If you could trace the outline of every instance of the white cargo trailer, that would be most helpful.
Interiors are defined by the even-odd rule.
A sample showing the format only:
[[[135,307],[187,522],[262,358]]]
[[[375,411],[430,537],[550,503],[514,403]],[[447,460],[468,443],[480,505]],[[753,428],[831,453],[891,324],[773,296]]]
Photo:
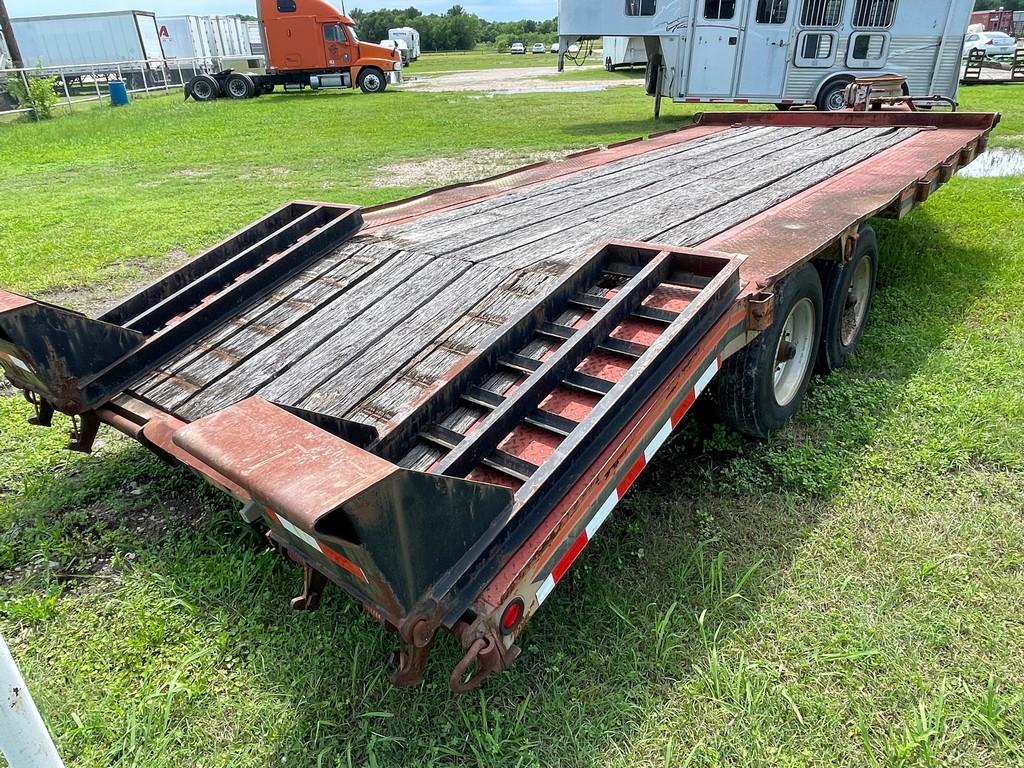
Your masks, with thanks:
[[[169,70],[176,74],[175,81],[180,83],[185,76],[189,79],[198,72],[223,70],[225,60],[251,57],[253,52],[249,40],[249,31],[245,22],[235,17],[186,15],[157,18],[158,29]]]
[[[391,40],[404,40],[409,48],[409,53],[410,61],[416,61],[420,56],[420,33],[415,29],[411,27],[402,27],[400,28],[389,29],[387,37]]]
[[[89,76],[106,77],[121,75],[128,81],[130,88],[144,85],[143,74],[152,81],[159,79],[164,57],[154,13],[133,10],[127,11],[13,18],[11,23],[26,67],[60,68],[69,81]]]
[[[611,34],[643,37],[648,57],[648,93],[682,102],[774,103],[784,110],[799,104],[830,110],[845,107],[843,91],[854,78],[885,74],[905,76],[910,96],[956,98],[963,41],[974,0],[559,0],[559,33],[562,52],[578,40]]]
[[[606,71],[613,71],[618,68],[627,67],[631,68],[639,66],[647,66],[647,56],[644,37],[605,36],[603,42],[604,63]]]
[[[260,27],[259,22],[255,20],[251,20],[245,22],[251,53],[260,56],[265,55],[265,47]]]

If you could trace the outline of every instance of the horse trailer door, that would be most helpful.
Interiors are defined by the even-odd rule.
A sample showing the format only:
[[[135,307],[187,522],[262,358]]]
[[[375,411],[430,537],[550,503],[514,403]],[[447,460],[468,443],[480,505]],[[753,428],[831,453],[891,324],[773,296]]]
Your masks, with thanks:
[[[795,0],[753,0],[749,12],[749,21],[744,36],[737,96],[754,98],[763,97],[775,99],[781,98],[784,88],[789,55],[791,29],[790,6],[795,4]]]
[[[690,58],[689,77],[685,96],[732,98],[734,83],[741,44],[742,24],[746,0],[697,0]]]

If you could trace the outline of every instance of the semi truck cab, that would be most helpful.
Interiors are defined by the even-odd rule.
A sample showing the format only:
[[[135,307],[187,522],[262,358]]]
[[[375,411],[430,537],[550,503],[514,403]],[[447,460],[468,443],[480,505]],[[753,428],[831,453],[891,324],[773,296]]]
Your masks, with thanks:
[[[242,72],[226,69],[220,72],[196,75],[185,87],[185,97],[207,102],[222,95],[234,98],[249,98],[273,91],[278,84],[286,90],[358,87],[366,93],[381,93],[390,84],[401,82],[402,63],[400,53],[393,48],[359,40],[352,18],[340,12],[325,0],[258,0],[260,30],[266,55],[266,67],[261,71]]]

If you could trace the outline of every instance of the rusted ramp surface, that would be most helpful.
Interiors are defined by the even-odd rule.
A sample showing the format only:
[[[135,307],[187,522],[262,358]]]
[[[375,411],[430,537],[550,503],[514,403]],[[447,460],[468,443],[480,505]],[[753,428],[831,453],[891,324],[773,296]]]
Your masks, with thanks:
[[[904,200],[909,188],[918,201],[930,176],[940,182],[978,149],[992,123],[992,116],[851,113],[846,115],[744,113],[715,117],[694,128],[521,171],[476,185],[465,185],[367,212],[364,232],[222,328],[199,340],[132,389],[134,394],[185,420],[195,420],[251,395],[383,429],[511,317],[553,289],[561,274],[585,256],[595,243],[614,239],[685,246],[713,243],[714,249],[750,255],[741,273],[746,282],[773,280],[842,236],[853,222]]]

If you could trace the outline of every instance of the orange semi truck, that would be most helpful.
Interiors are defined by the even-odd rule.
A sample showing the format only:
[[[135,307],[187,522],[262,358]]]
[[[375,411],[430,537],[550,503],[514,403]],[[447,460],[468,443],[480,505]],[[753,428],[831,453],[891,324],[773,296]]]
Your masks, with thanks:
[[[210,101],[222,96],[238,99],[252,98],[281,86],[287,91],[297,91],[309,87],[313,89],[358,87],[365,93],[382,93],[389,83],[400,83],[402,66],[400,55],[396,49],[360,41],[356,34],[354,21],[324,0],[258,0],[259,21],[266,54],[266,67],[258,66],[258,60],[249,60],[249,66],[196,75],[185,86],[185,97],[201,101]]]

